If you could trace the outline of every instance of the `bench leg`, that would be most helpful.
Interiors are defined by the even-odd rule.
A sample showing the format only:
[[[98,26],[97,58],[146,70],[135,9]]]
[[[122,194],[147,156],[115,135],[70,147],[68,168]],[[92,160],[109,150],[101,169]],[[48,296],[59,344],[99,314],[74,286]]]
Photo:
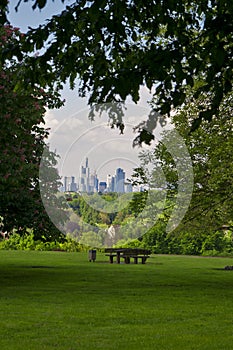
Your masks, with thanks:
[[[138,257],[134,257],[134,264],[138,264]]]
[[[110,258],[110,263],[113,264],[113,256],[108,257]]]
[[[146,257],[142,257],[142,264],[146,264],[145,263],[147,259]]]
[[[130,257],[125,257],[125,264],[130,264]]]

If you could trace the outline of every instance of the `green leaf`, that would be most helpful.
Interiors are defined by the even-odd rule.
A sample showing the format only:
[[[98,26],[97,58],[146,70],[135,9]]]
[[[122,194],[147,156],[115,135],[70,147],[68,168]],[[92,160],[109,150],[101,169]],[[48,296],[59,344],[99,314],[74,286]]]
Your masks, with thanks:
[[[47,2],[47,0],[36,0],[33,6],[32,7],[33,11],[34,10],[38,7],[40,9],[44,8]]]
[[[160,110],[162,115],[164,115],[170,113],[171,109],[171,106],[168,102],[163,104],[162,105]]]

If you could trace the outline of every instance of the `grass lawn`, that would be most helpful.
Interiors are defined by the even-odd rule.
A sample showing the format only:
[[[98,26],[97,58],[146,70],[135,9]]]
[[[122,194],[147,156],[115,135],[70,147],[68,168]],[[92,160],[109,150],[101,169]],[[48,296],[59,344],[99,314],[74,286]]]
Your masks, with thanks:
[[[131,349],[186,350],[215,350],[229,350],[233,348],[233,271],[223,271],[224,265],[233,265],[233,260],[229,258],[210,258],[167,256],[152,256],[145,265],[109,264],[105,256],[97,252],[97,262],[89,263],[86,253],[8,251],[0,251],[0,274],[1,278],[0,293],[1,300],[0,317],[0,350],[40,350],[45,349],[70,350],[119,349],[127,350]]]

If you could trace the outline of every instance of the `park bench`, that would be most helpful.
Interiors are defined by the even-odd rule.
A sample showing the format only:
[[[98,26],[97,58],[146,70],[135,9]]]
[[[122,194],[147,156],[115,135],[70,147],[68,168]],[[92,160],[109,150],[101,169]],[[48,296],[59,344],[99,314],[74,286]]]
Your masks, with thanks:
[[[114,262],[114,258],[116,258],[116,262],[119,264],[120,263],[120,259],[123,258],[126,265],[130,263],[130,259],[133,258],[135,264],[137,264],[139,259],[141,259],[141,264],[145,264],[147,259],[149,258],[151,253],[149,250],[138,248],[106,248],[105,251],[105,255],[109,257],[109,262],[112,264]]]
[[[126,264],[129,264],[130,262],[130,258],[132,258],[134,259],[134,263],[137,264],[139,259],[141,259],[141,263],[144,264],[145,264],[147,259],[149,258],[151,253],[149,250],[136,248],[137,249],[128,249],[124,252],[123,252],[121,257],[124,258]]]
[[[144,264],[146,263],[146,260],[151,256],[147,255],[137,255],[133,256],[135,255],[131,255],[129,256],[128,257],[126,263],[130,263],[130,258],[132,257],[134,259],[134,263],[136,264],[138,263],[138,259],[141,259],[141,263]]]

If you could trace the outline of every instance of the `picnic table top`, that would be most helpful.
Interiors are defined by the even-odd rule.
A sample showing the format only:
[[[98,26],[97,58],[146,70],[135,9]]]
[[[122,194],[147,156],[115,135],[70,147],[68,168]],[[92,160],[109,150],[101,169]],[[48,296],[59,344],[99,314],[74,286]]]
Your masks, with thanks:
[[[137,255],[142,254],[147,254],[145,255],[151,254],[151,251],[147,249],[139,248],[105,248],[105,253],[111,253],[109,254],[116,253],[124,253]]]

